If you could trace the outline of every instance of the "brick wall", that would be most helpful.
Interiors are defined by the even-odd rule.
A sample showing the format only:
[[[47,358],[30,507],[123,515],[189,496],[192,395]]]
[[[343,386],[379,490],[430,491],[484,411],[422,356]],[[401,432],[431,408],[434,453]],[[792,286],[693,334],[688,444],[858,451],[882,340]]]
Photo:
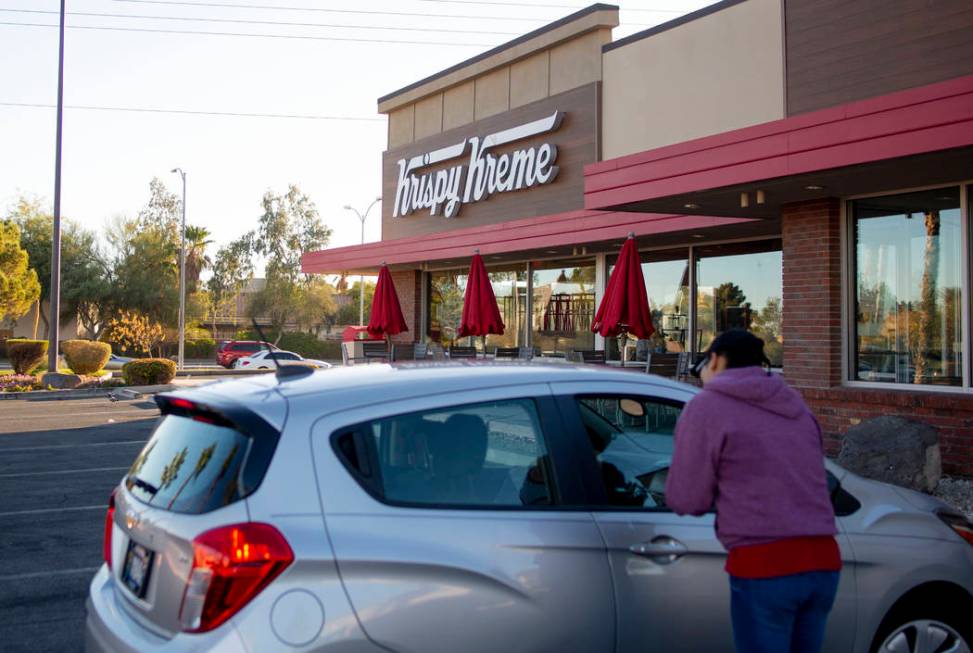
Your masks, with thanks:
[[[410,331],[392,337],[392,343],[409,343],[421,340],[419,332],[421,311],[421,272],[414,270],[391,271],[392,278],[397,292],[404,317]]]
[[[787,380],[801,392],[821,423],[828,453],[834,455],[839,451],[842,436],[853,426],[865,420],[884,415],[893,415],[934,425],[939,434],[944,471],[949,474],[973,476],[973,395],[916,391],[906,389],[882,390],[842,387],[841,352],[842,333],[841,324],[840,204],[837,200],[827,199],[783,206],[782,212],[784,369]]]
[[[783,308],[784,368],[790,382],[797,386],[825,388],[839,384],[841,379],[840,204],[834,198],[783,206],[782,214],[783,268]]]

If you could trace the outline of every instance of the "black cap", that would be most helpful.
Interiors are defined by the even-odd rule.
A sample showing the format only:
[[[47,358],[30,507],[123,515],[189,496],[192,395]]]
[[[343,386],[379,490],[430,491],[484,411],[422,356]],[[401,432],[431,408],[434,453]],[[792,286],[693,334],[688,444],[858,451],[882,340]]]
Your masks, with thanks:
[[[713,355],[722,355],[726,357],[729,368],[737,368],[755,366],[770,366],[771,362],[764,353],[764,341],[750,332],[742,329],[732,329],[722,333],[713,340],[702,359],[693,369],[694,375],[698,375],[706,361]]]

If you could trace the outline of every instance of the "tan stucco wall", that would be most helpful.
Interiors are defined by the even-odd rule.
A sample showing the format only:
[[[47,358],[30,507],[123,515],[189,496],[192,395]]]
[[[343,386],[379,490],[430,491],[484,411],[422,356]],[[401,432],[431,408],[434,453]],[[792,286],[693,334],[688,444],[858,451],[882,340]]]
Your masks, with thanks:
[[[443,114],[443,131],[451,129],[472,122],[474,115],[474,83],[473,80],[444,91]]]
[[[510,88],[509,66],[492,72],[475,79],[474,116],[475,120],[480,120],[486,117],[509,110]]]
[[[414,131],[414,138],[418,140],[441,132],[443,119],[443,95],[439,93],[422,100],[415,104]]]
[[[600,29],[553,48],[550,52],[550,76],[549,93],[553,95],[602,79],[602,59],[601,46],[611,41],[611,29]]]
[[[785,116],[781,0],[748,0],[712,14],[606,52],[603,57],[602,158],[607,159],[781,118]]]
[[[510,68],[510,107],[515,108],[549,96],[550,53],[545,51],[513,64]]]
[[[414,105],[408,105],[389,114],[388,129],[388,143],[390,148],[400,146],[412,142],[414,138],[414,115],[415,117]]]

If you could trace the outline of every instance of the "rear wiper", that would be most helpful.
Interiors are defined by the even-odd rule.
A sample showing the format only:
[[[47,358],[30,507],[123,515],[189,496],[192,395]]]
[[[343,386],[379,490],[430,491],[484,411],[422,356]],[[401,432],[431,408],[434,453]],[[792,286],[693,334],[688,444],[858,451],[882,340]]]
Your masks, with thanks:
[[[159,489],[147,482],[137,477],[130,477],[132,484],[146,491],[151,495],[156,495]]]

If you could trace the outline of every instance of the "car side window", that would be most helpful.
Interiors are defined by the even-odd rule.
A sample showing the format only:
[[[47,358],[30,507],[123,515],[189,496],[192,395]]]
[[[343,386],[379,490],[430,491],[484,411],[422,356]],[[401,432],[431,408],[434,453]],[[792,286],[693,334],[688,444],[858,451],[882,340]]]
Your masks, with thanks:
[[[576,399],[581,420],[604,486],[607,499],[606,507],[660,509],[665,509],[664,489],[667,473],[672,457],[675,426],[682,409],[682,402],[642,397],[608,396],[584,396]]]
[[[300,360],[300,357],[295,354],[291,353],[275,353],[275,358],[279,360]]]
[[[359,482],[375,497],[387,503],[436,507],[520,508],[553,504],[555,495],[548,453],[534,402],[528,398],[466,405],[406,414],[365,423],[338,433],[332,441],[340,457]]]

